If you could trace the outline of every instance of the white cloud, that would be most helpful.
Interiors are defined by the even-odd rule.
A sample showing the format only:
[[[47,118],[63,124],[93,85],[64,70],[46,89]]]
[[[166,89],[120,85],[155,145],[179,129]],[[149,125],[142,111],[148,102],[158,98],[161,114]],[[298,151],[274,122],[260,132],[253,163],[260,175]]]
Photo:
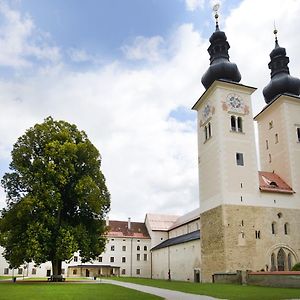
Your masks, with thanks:
[[[204,8],[205,0],[185,0],[186,8],[186,9],[190,11],[194,11],[198,9],[202,10]]]
[[[0,1],[0,15],[3,20],[3,22],[0,28],[0,65],[8,66],[16,68],[32,66],[31,58],[53,62],[57,62],[60,58],[60,52],[58,48],[53,46],[49,46],[47,42],[47,35],[37,30],[31,17],[27,15],[23,16],[17,11],[10,8],[4,1]]]
[[[132,45],[125,45],[121,48],[127,58],[133,60],[146,60],[151,62],[158,61],[161,59],[162,53],[162,48],[164,41],[162,37],[160,36],[155,36],[150,38],[142,37],[144,36],[140,36],[136,37]]]
[[[9,160],[9,152],[17,137],[24,133],[26,129],[50,115],[57,119],[62,119],[77,124],[79,128],[87,132],[91,140],[99,149],[103,158],[103,171],[107,179],[107,183],[112,195],[112,208],[111,217],[125,219],[129,216],[142,220],[146,212],[177,213],[181,214],[198,206],[197,140],[195,124],[190,121],[180,122],[170,116],[170,112],[179,107],[191,107],[204,90],[200,82],[201,77],[209,64],[209,57],[207,51],[208,41],[203,39],[190,23],[178,27],[172,36],[163,39],[159,37],[146,38],[141,36],[131,45],[124,46],[124,50],[130,59],[143,59],[160,62],[133,69],[119,61],[107,63],[82,73],[69,71],[61,64],[51,65],[37,71],[35,75],[14,81],[0,79],[0,158],[4,161]],[[254,111],[258,112],[263,106],[262,88],[269,82],[268,56],[274,45],[272,30],[274,17],[278,25],[280,44],[286,47],[291,61],[290,66],[291,74],[299,77],[300,62],[297,51],[300,47],[298,36],[300,5],[299,1],[272,1],[244,0],[224,21],[224,28],[231,46],[230,51],[231,60],[237,63],[242,75],[242,83],[259,87],[253,98]],[[26,17],[28,23],[24,34],[19,34],[22,47],[27,47],[32,33],[33,21]],[[8,58],[28,62],[17,50],[13,56],[5,52]],[[17,24],[25,18],[19,15],[15,20]],[[2,52],[3,47],[0,47],[0,64]],[[80,59],[86,58],[84,51]],[[41,45],[34,44],[39,50]]]
[[[70,48],[67,52],[71,60],[72,61],[76,63],[82,63],[86,62],[98,64],[104,62],[98,58],[97,57],[90,54],[85,50],[84,49]]]

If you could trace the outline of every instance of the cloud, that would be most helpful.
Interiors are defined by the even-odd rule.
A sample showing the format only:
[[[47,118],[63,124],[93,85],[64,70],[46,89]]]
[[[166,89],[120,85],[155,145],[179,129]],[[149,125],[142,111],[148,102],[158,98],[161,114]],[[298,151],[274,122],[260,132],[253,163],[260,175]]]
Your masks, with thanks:
[[[195,119],[189,115],[181,118],[178,113],[189,110],[204,90],[199,80],[209,65],[208,42],[191,24],[182,24],[176,28],[169,37],[137,37],[131,45],[127,44],[122,48],[128,59],[158,62],[143,65],[138,68],[130,66],[120,60],[107,62],[82,72],[70,71],[62,62],[39,67],[35,73],[18,79],[0,79],[0,154],[3,161],[8,163],[10,150],[13,144],[26,129],[50,115],[57,119],[62,119],[76,124],[81,129],[86,131],[90,139],[97,147],[102,155],[102,166],[112,198],[111,218],[126,219],[129,215],[135,220],[142,220],[146,212],[181,214],[197,207],[199,202],[198,194],[197,147],[196,124]],[[300,5],[299,1],[271,1],[245,0],[225,18],[223,23],[230,45],[230,57],[238,66],[242,75],[242,83],[259,87],[253,98],[254,111],[258,112],[264,105],[262,89],[269,81],[268,56],[274,45],[273,28],[273,19],[276,18],[279,34],[279,43],[286,48],[291,61],[290,65],[291,75],[299,77],[300,62],[297,51],[300,47],[298,36]],[[31,45],[34,25],[29,16],[22,16],[15,11],[17,17],[10,24],[15,29],[20,22],[27,30],[16,30],[21,46],[26,49]],[[31,64],[30,60],[19,51],[11,52],[4,50],[11,65]],[[78,51],[77,60],[89,59],[88,53]],[[34,44],[37,49],[44,49],[36,40]],[[2,52],[3,47],[0,47],[0,64]],[[7,37],[9,30],[4,32]]]
[[[95,56],[90,54],[85,50],[84,49],[70,48],[67,52],[68,55],[72,62],[79,63],[87,63],[85,62],[97,64],[99,63],[103,63],[103,60],[100,59]]]
[[[185,0],[186,8],[186,9],[190,11],[194,11],[198,9],[202,10],[203,9],[204,9],[205,0]]]
[[[162,47],[164,43],[164,39],[160,36],[156,36],[148,38],[141,36],[137,36],[139,37],[136,37],[132,45],[125,45],[121,48],[125,55],[127,59],[134,60],[144,60],[148,61],[153,62],[159,61],[162,57]]]
[[[29,15],[21,15],[18,11],[11,9],[4,1],[0,1],[0,15],[3,20],[2,20],[0,28],[0,65],[16,68],[22,68],[32,66],[33,62],[33,59],[39,60],[43,60],[51,62],[57,62],[60,58],[60,51],[58,47],[48,45],[48,38],[46,34],[36,29],[33,21]]]

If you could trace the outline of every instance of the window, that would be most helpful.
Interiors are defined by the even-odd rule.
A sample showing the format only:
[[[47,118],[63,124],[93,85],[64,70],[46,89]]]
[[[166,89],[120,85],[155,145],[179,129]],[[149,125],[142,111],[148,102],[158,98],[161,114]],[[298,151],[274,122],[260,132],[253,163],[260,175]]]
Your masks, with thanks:
[[[114,257],[110,257],[110,262],[114,262]]]
[[[111,247],[111,251],[115,251],[115,246],[113,244]]]
[[[124,275],[126,274],[126,269],[122,269],[121,274]]]
[[[140,275],[140,269],[136,269],[136,274],[139,275]]]
[[[4,268],[4,275],[10,274],[9,273],[9,268]]]
[[[140,261],[140,254],[137,254],[137,261]]]
[[[300,128],[297,128],[297,141],[300,142]]]
[[[242,122],[242,119],[243,118],[239,117],[237,119],[237,124],[238,132],[243,132],[243,129],[242,124],[243,126]]]
[[[232,131],[236,131],[236,117],[235,116],[231,116],[231,129]]]
[[[211,125],[210,121],[204,128],[205,141],[206,141],[211,138],[212,134]]]
[[[270,149],[269,148],[268,140],[266,140],[266,150]]]
[[[289,225],[290,224],[286,223],[284,225],[284,234],[287,235],[289,234]]]
[[[144,254],[144,261],[147,261],[148,258],[147,254]]]
[[[272,161],[272,158],[270,153],[269,155],[269,163],[273,162]]]
[[[260,239],[260,232],[261,231],[257,230],[256,229],[255,234],[256,239]]]
[[[76,262],[78,261],[78,257],[76,256],[74,256],[74,260],[73,258],[74,262]]]
[[[279,138],[277,132],[275,135],[275,143],[277,144],[279,142]]]
[[[100,261],[101,263],[103,259],[100,255],[98,258],[99,263]]]
[[[272,234],[276,234],[277,232],[277,226],[276,222],[274,222],[271,224]]]
[[[140,251],[140,246],[137,246],[137,251]]]
[[[144,246],[144,251],[147,251],[147,246]]]
[[[63,267],[61,270],[61,274],[64,275],[65,273],[65,269]]]
[[[32,275],[36,275],[36,268],[32,268],[32,273],[31,271]]]
[[[140,242],[140,240],[137,240],[137,242]]]
[[[18,275],[21,275],[23,273],[23,269],[21,268],[19,268],[18,271]]]
[[[273,121],[270,121],[269,124],[269,130],[273,128]]]
[[[74,269],[73,271],[73,275],[77,275],[77,269]]]
[[[126,246],[122,246],[122,251],[126,251]]]
[[[242,166],[244,166],[243,153],[236,153],[236,161],[237,165]]]
[[[126,261],[126,257],[122,257],[122,263],[125,263]]]

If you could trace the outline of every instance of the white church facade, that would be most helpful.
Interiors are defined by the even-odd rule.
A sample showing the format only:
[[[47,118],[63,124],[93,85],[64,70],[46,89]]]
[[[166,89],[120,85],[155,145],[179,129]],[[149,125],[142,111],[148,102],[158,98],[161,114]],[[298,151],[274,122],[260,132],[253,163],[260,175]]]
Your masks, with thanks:
[[[200,208],[183,216],[146,214],[144,223],[125,221],[108,221],[109,231],[107,236],[108,240],[105,252],[94,262],[82,264],[79,255],[75,253],[70,261],[63,264],[64,275],[70,277],[92,277],[109,275],[142,277],[203,282],[211,282],[213,273],[241,270],[289,271],[300,259],[300,80],[291,76],[288,67],[289,59],[284,48],[280,47],[275,33],[275,46],[270,55],[271,80],[264,90],[266,105],[254,119],[258,124],[260,168],[259,172],[254,131],[251,96],[257,89],[240,83],[241,77],[237,65],[229,61],[228,51],[230,47],[224,32],[219,29],[217,15],[216,29],[210,38],[210,66],[201,79],[206,90],[193,107],[197,114],[199,184],[200,198]],[[51,276],[51,263],[46,263],[38,267],[31,263],[16,270],[10,270],[4,259],[0,256],[0,275],[8,275],[41,276]]]

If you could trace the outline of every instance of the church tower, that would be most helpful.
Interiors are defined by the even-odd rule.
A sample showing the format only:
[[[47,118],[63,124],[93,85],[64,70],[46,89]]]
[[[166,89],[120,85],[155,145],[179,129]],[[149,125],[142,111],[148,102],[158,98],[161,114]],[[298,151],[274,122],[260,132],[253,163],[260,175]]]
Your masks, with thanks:
[[[260,162],[263,170],[273,172],[277,174],[292,187],[294,191],[300,193],[300,100],[299,96],[300,92],[300,80],[290,75],[288,66],[289,58],[287,57],[285,48],[279,46],[277,35],[277,30],[274,30],[275,38],[275,47],[270,54],[271,61],[268,65],[271,70],[271,80],[267,86],[263,90],[265,101],[267,105],[255,118],[258,124],[260,151]],[[293,208],[300,208],[300,201],[296,201]]]
[[[216,28],[210,39],[210,45],[208,49],[210,56],[210,66],[202,78],[202,82],[206,90],[193,107],[197,111],[198,117],[198,136],[200,207],[201,213],[200,219],[201,223],[202,279],[209,282],[212,273],[229,271],[248,267],[247,260],[241,259],[235,267],[234,262],[227,258],[229,251],[233,251],[237,244],[244,244],[245,233],[242,228],[244,221],[239,215],[240,210],[246,205],[254,205],[258,195],[258,183],[257,162],[252,114],[251,95],[256,89],[252,87],[240,84],[241,76],[236,65],[229,61],[228,51],[230,47],[224,32],[219,29],[217,12],[216,16]]]
[[[290,270],[293,264],[299,261],[300,237],[298,233],[300,229],[300,200],[297,192],[300,193],[300,117],[299,80],[289,75],[287,66],[288,60],[284,48],[279,47],[277,39],[275,48],[272,52],[269,66],[272,70],[270,83],[263,92],[268,104],[256,118],[258,122],[260,137],[261,165],[264,171],[258,172],[251,99],[251,94],[257,89],[240,83],[241,77],[237,65],[229,61],[228,51],[230,47],[224,32],[220,30],[218,23],[218,14],[216,13],[216,28],[209,41],[210,66],[201,79],[206,90],[192,108],[197,111],[199,185],[200,201],[201,276],[204,283],[212,280],[212,274],[219,272],[234,272],[238,270]]]

